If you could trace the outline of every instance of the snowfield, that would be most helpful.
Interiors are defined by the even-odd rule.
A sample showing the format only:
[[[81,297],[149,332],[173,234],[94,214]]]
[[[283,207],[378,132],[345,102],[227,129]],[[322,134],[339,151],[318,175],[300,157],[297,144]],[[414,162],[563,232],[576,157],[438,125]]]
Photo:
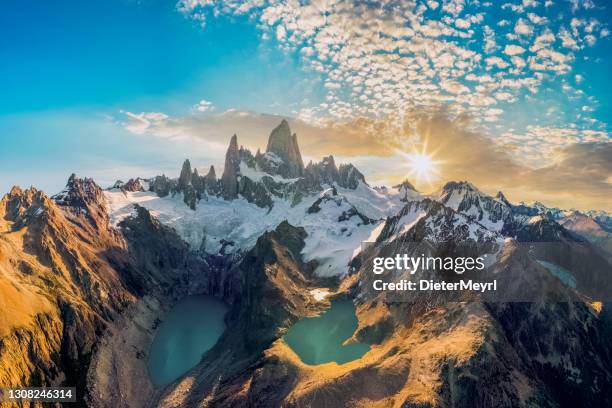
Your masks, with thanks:
[[[315,272],[321,276],[344,275],[347,271],[350,260],[360,252],[362,242],[370,242],[375,240],[386,217],[394,214],[402,208],[403,204],[396,193],[383,194],[361,183],[356,190],[337,188],[338,195],[321,203],[319,212],[310,214],[306,212],[318,198],[326,196],[331,197],[331,189],[303,198],[299,204],[292,207],[289,200],[275,199],[272,209],[261,208],[241,198],[229,201],[216,197],[209,197],[198,202],[196,210],[192,210],[184,203],[182,193],[174,196],[158,197],[154,192],[125,192],[119,189],[105,191],[109,208],[111,223],[116,227],[125,218],[135,215],[135,204],[142,206],[163,224],[171,227],[195,250],[202,250],[208,253],[218,253],[222,247],[222,240],[234,243],[225,247],[225,253],[250,250],[263,233],[273,230],[284,220],[295,226],[302,226],[307,233],[303,255],[305,261],[316,260],[320,264]],[[359,216],[354,216],[339,222],[340,216],[353,207],[367,217],[379,221],[365,225]]]

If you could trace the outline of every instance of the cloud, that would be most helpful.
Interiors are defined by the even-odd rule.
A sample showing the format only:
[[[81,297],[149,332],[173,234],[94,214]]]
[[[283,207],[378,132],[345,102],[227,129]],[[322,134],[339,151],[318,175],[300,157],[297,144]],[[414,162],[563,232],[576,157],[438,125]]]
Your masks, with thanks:
[[[521,18],[519,18],[519,19],[516,23],[514,30],[515,34],[527,36],[532,34],[533,32],[533,27],[526,23],[526,21]]]
[[[503,69],[509,66],[509,64],[501,58],[499,57],[490,57],[486,59],[487,68],[496,67],[502,69]]]
[[[504,53],[511,56],[523,54],[526,50],[522,47],[514,44],[510,44],[505,46]]]
[[[305,67],[321,75],[327,98],[317,106],[309,106],[306,117],[314,123],[325,118],[347,122],[363,116],[386,117],[393,111],[399,113],[407,109],[449,106],[456,112],[471,114],[477,118],[487,116],[488,104],[481,103],[495,93],[512,93],[515,97],[505,99],[508,104],[524,99],[524,89],[535,94],[550,76],[569,74],[576,57],[573,52],[595,44],[597,29],[602,37],[606,25],[593,18],[584,23],[572,24],[577,18],[570,13],[571,3],[559,4],[554,20],[541,16],[540,1],[530,0],[506,4],[473,2],[468,5],[465,0],[433,1],[406,1],[382,0],[374,2],[284,2],[253,0],[224,2],[213,0],[182,0],[177,4],[180,11],[190,16],[212,18],[222,15],[244,15],[254,20],[266,38],[275,38],[274,43],[289,52],[295,51],[303,60]],[[469,75],[492,71],[497,79],[487,86],[467,79]],[[499,9],[514,11],[492,28],[491,21],[499,16]],[[507,84],[525,84],[525,88],[509,88]]]
[[[213,111],[215,108],[212,102],[203,99],[193,106],[193,110],[196,112],[200,112],[201,113],[206,112]]]
[[[126,119],[123,123],[124,128],[133,134],[143,134],[153,129],[163,125],[168,120],[168,116],[166,114],[159,112],[146,112],[136,113],[121,111],[126,115]]]
[[[566,207],[603,208],[611,209],[610,200],[612,189],[609,178],[612,173],[612,143],[606,142],[575,143],[561,148],[558,161],[549,166],[525,173],[527,178],[522,184],[528,188],[533,188],[549,195],[554,194],[558,196],[558,202],[563,203]]]

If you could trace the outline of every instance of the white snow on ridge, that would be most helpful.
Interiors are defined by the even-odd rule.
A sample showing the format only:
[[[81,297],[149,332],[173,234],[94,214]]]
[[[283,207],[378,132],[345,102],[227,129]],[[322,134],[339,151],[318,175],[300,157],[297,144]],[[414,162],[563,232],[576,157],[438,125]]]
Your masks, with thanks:
[[[320,263],[314,273],[320,276],[330,276],[347,273],[348,265],[352,258],[358,254],[361,250],[362,243],[369,240],[373,232],[383,221],[368,224],[364,224],[360,217],[356,215],[344,221],[338,221],[343,213],[351,209],[351,203],[339,196],[333,196],[320,204],[321,211],[313,214],[307,214],[299,225],[303,226],[308,234],[302,253],[305,261],[315,260]]]
[[[464,199],[466,194],[466,189],[462,189],[458,191],[456,190],[452,191],[450,197],[447,198],[445,204],[441,197],[436,197],[436,200],[444,203],[444,205],[451,208],[456,211],[458,210],[459,206]]]
[[[350,210],[352,205],[369,218],[383,219],[404,204],[398,200],[396,204],[391,197],[387,197],[364,185],[356,190],[338,189],[338,195],[322,202],[320,212],[307,214],[308,208],[320,197],[329,194],[329,190],[320,194],[304,197],[298,205],[292,207],[289,200],[276,199],[271,210],[258,207],[242,198],[229,201],[216,197],[210,197],[197,203],[196,210],[191,210],[183,201],[183,195],[159,197],[154,192],[123,192],[119,188],[105,192],[109,208],[111,223],[116,227],[125,217],[135,216],[134,203],[144,207],[163,224],[171,227],[195,250],[202,249],[209,253],[216,253],[222,248],[221,239],[235,243],[225,248],[226,254],[239,250],[245,251],[253,247],[260,236],[267,231],[273,230],[284,220],[295,226],[302,226],[307,233],[303,255],[306,261],[315,260],[320,263],[315,273],[323,276],[344,275],[347,271],[350,260],[360,252],[362,242],[372,241],[375,230],[380,233],[382,221],[365,225],[359,216],[354,216],[344,221],[337,220],[344,212]]]
[[[182,193],[175,196],[158,197],[154,192],[124,192],[117,189],[105,192],[110,207],[111,221],[115,226],[123,219],[134,214],[133,204],[138,204],[145,208],[162,223],[171,227],[189,244],[192,249],[203,249],[210,253],[217,253],[221,247],[221,239],[234,242],[234,247],[225,248],[229,252],[238,249],[250,249],[256,242],[257,238],[267,231],[272,230],[285,219],[290,219],[295,222],[298,214],[304,214],[316,197],[306,198],[298,206],[290,207],[290,202],[283,200],[278,200],[270,212],[265,208],[258,207],[241,198],[229,201],[216,197],[210,197],[206,200],[202,200],[196,205],[196,210],[192,210],[184,203]],[[203,248],[202,243],[206,236]]]
[[[248,166],[245,162],[241,161],[239,167],[240,175],[248,178],[255,182],[260,182],[263,177],[267,177],[271,178],[275,181],[281,183],[285,183],[285,184],[294,182],[298,180],[297,178],[289,179],[276,175],[272,175],[257,169]]]
[[[377,220],[386,218],[386,217],[395,215],[404,207],[405,203],[401,201],[400,193],[395,189],[391,189],[387,193],[383,193],[372,188],[361,182],[360,182],[355,190],[344,188],[337,188],[338,193],[345,196],[350,203],[361,213],[369,218]],[[415,193],[418,197],[418,193]]]

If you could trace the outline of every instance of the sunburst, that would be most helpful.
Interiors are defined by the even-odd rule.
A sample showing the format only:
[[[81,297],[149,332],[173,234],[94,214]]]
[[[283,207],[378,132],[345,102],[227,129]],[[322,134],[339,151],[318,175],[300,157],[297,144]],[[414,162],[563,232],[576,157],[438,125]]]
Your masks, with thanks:
[[[442,163],[441,161],[435,159],[434,154],[427,151],[427,144],[423,143],[420,149],[415,147],[413,151],[409,153],[403,153],[403,155],[407,161],[408,172],[407,176],[417,184],[422,185],[425,183],[431,186],[432,182],[438,179],[440,175],[440,167]]]

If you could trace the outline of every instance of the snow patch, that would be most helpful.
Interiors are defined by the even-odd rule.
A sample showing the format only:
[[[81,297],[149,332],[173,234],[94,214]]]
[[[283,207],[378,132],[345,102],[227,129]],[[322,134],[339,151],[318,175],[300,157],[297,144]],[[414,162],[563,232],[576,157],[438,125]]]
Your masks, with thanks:
[[[297,178],[289,179],[284,178],[278,175],[272,175],[254,168],[248,166],[245,162],[241,161],[239,167],[240,175],[248,178],[255,182],[259,182],[262,181],[263,177],[268,177],[279,183],[292,183],[298,180]]]
[[[330,293],[327,289],[323,288],[318,288],[310,291],[309,293],[313,296],[316,301],[321,301],[325,299]]]

